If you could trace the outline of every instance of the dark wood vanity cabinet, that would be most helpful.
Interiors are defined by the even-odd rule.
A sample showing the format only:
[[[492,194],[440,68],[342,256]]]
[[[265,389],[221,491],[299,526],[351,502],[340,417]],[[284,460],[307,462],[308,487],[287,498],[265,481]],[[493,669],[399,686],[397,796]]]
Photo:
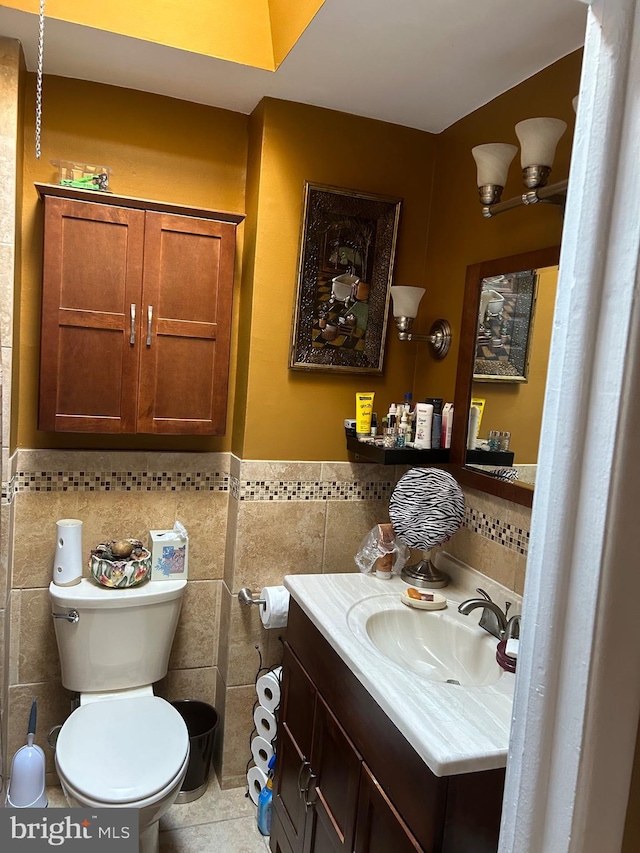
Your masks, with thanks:
[[[283,665],[283,692],[278,740],[270,845],[273,853],[409,853],[420,850],[429,853],[493,853],[497,850],[504,775],[503,769],[445,777],[436,777],[295,602],[291,600]]]
[[[285,649],[284,664],[287,674],[287,683],[277,749],[282,771],[279,775],[279,783],[274,789],[274,796],[281,821],[287,828],[292,848],[296,853],[311,851],[352,851],[353,844],[361,761],[361,757],[339,723],[329,709],[288,645]]]
[[[168,205],[166,210],[144,209],[144,201],[75,190],[72,198],[60,194],[64,188],[38,187],[45,202],[39,422],[41,430],[97,433],[219,435],[225,432],[236,221],[217,221],[213,212]]]

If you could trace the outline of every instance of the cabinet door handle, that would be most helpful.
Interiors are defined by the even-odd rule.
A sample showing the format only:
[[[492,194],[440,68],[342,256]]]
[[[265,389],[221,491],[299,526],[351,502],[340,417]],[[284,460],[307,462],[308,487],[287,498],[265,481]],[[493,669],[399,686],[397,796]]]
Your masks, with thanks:
[[[309,761],[306,760],[301,764],[298,776],[298,786],[300,795],[306,797],[306,795],[310,777],[311,777],[311,766]],[[305,770],[308,770],[308,775],[306,781],[304,785],[302,783],[302,775]]]
[[[130,337],[129,341],[131,345],[135,345],[135,330],[136,308],[136,304],[131,302],[130,309]]]
[[[153,310],[153,306],[149,304],[147,315],[147,331],[146,346],[149,347],[151,346],[152,338],[151,339],[152,332]]]
[[[317,790],[316,785],[317,777],[315,773],[311,773],[308,779],[306,788],[304,806],[305,804],[305,812],[311,807],[315,806],[317,799]],[[313,786],[312,799],[309,793],[310,786]]]

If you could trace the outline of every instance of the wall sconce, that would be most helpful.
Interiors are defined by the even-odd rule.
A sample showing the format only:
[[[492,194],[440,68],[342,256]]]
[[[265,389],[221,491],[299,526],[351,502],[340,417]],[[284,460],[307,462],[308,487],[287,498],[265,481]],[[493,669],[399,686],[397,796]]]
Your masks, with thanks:
[[[472,153],[477,165],[477,182],[483,215],[487,218],[521,205],[530,205],[541,201],[564,206],[568,181],[566,180],[547,186],[547,181],[553,164],[557,144],[567,127],[567,123],[559,119],[542,117],[523,120],[514,126],[521,148],[521,164],[524,184],[528,191],[517,197],[501,202],[501,196],[507,177],[509,167],[517,151],[517,147],[509,144],[491,143],[473,147]]]
[[[425,292],[424,288],[408,286],[394,286],[390,287],[393,305],[393,314],[400,341],[425,341],[429,343],[432,356],[439,361],[448,354],[451,342],[451,327],[447,320],[441,319],[434,321],[428,335],[414,334],[410,331],[417,313],[419,304]]]

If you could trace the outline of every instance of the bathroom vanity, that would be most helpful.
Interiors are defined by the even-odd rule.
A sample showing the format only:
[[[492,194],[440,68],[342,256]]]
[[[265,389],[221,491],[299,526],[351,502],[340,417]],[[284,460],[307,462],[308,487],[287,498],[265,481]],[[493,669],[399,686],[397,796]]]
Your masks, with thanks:
[[[407,586],[398,579],[380,581],[372,577],[356,574],[333,576],[292,576],[284,580],[292,595],[283,663],[283,691],[277,752],[271,843],[272,853],[311,853],[315,851],[397,852],[425,850],[429,853],[486,853],[497,850],[514,676],[500,673],[478,686],[431,681],[367,648],[353,615],[359,608],[396,607],[400,592]],[[486,641],[472,616],[465,628],[482,642]],[[459,589],[450,591],[459,601],[468,596]]]

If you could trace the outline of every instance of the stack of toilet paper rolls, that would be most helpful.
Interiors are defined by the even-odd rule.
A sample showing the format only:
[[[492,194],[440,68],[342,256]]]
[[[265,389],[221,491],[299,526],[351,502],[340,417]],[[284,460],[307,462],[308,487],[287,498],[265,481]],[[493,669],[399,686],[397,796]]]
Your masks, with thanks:
[[[249,794],[253,802],[257,804],[259,794],[267,780],[268,764],[274,753],[277,734],[277,722],[276,711],[280,705],[281,695],[280,683],[282,667],[279,666],[259,677],[256,683],[258,702],[254,710],[255,733],[251,741],[251,751],[254,764],[247,773],[247,779]]]

